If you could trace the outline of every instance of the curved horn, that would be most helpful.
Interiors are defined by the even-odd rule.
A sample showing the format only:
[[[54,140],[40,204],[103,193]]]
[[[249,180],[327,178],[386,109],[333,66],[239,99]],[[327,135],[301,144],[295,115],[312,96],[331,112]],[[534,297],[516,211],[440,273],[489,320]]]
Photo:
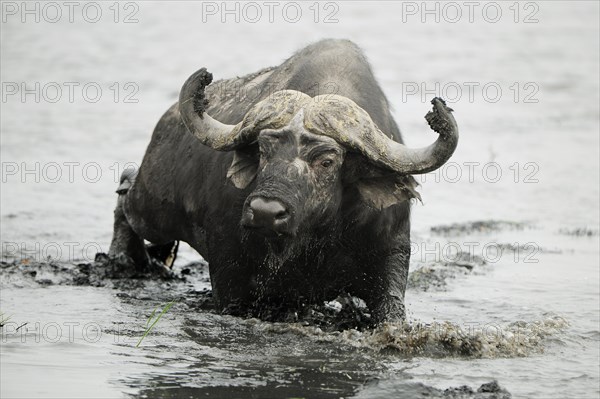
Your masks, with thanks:
[[[314,133],[330,136],[347,147],[363,154],[374,163],[401,174],[423,174],[434,170],[442,166],[450,157],[456,148],[458,141],[458,127],[451,113],[452,109],[448,108],[442,99],[436,98],[432,99],[433,109],[425,117],[431,128],[439,134],[437,140],[426,148],[412,149],[391,139],[378,128],[367,113],[350,99],[335,95],[324,95],[313,98],[314,100],[307,108],[304,121],[306,129]]]
[[[205,88],[212,82],[213,76],[204,67],[190,76],[184,84],[180,92],[179,99],[179,110],[183,121],[189,131],[193,134],[204,144],[218,150],[228,150],[234,140],[235,132],[239,125],[226,125],[214,119],[204,112],[209,102],[205,97]]]
[[[250,109],[241,122],[236,125],[230,125],[224,124],[212,118],[205,112],[209,101],[205,97],[205,89],[212,81],[212,75],[203,68],[189,77],[181,89],[179,99],[179,110],[183,121],[188,130],[193,134],[204,144],[216,150],[223,151],[230,151],[255,141],[261,130],[281,128],[287,124],[303,105],[312,99],[307,95],[297,91],[289,90],[277,91]]]

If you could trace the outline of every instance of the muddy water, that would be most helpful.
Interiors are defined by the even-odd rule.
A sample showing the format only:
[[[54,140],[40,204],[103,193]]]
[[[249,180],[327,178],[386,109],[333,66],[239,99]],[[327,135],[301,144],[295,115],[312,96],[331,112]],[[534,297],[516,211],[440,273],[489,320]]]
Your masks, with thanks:
[[[224,24],[219,13],[203,20],[201,3],[140,2],[116,12],[101,2],[102,18],[90,24],[77,8],[70,24],[66,7],[59,22],[48,8],[38,21],[8,14],[1,28],[3,95],[1,129],[2,182],[1,199],[2,283],[0,311],[11,318],[1,332],[1,397],[176,397],[210,395],[217,397],[390,397],[395,394],[442,396],[444,388],[466,386],[474,390],[494,379],[515,397],[598,398],[599,365],[599,152],[598,5],[594,2],[555,2],[522,3],[516,24],[515,9],[502,2],[500,21],[476,8],[471,24],[465,7],[458,22],[450,23],[455,14],[422,17],[419,4],[338,2],[318,14],[306,3],[296,24],[276,12],[270,24],[266,8],[257,24],[246,21],[255,14],[240,14],[239,24],[230,15]],[[411,287],[406,296],[410,324],[383,327],[374,331],[327,332],[299,323],[278,324],[216,315],[207,305],[205,267],[197,266],[181,281],[142,280],[101,282],[85,277],[94,273],[76,263],[91,263],[95,252],[108,250],[116,179],[127,162],[139,163],[155,122],[176,97],[183,80],[202,65],[218,78],[239,75],[280,62],[305,43],[325,37],[348,37],[363,47],[392,104],[408,145],[426,145],[432,138],[423,119],[436,82],[455,110],[462,138],[452,164],[438,173],[419,178],[425,205],[414,205]],[[178,300],[137,349],[152,310]],[[175,268],[180,275],[199,256],[185,248]],[[49,257],[62,260],[53,266],[41,263]],[[23,81],[32,92],[21,98]],[[455,255],[459,251],[471,253],[467,260]],[[20,92],[6,95],[15,84]],[[38,81],[40,100],[34,98]]]

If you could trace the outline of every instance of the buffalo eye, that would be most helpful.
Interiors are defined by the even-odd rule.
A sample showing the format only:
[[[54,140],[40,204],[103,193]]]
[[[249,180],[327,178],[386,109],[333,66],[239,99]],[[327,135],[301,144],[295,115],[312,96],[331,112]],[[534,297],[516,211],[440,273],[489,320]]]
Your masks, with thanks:
[[[329,159],[327,159],[320,162],[321,167],[326,168],[328,168],[332,166],[333,165],[333,161]]]

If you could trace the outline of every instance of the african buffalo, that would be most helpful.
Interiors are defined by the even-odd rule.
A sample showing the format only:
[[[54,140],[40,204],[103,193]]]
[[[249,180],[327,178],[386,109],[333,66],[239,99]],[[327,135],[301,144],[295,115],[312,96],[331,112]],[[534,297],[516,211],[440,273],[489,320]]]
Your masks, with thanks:
[[[174,242],[186,241],[208,261],[215,302],[220,310],[260,309],[273,304],[321,303],[345,292],[365,300],[377,322],[405,317],[404,297],[410,258],[410,207],[412,198],[419,198],[413,174],[426,173],[442,166],[455,151],[458,139],[457,124],[442,99],[432,99],[433,110],[425,116],[431,128],[440,135],[432,145],[417,150],[403,146],[400,132],[390,113],[390,106],[361,50],[349,40],[324,40],[306,47],[279,66],[261,70],[256,73],[211,84],[212,75],[203,68],[192,75],[182,87],[178,101],[159,120],[138,172],[129,171],[122,176],[109,256],[125,258],[140,267],[147,267],[151,258],[144,244],[144,238],[168,255]]]

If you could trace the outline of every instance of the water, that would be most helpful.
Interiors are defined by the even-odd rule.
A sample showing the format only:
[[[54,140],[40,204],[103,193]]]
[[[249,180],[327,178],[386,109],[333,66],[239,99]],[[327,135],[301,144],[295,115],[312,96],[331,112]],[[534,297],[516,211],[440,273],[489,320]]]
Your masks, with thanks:
[[[292,24],[276,13],[272,24],[264,17],[257,23],[221,21],[219,14],[203,19],[201,2],[139,2],[127,9],[121,4],[119,22],[133,11],[138,23],[115,23],[110,3],[101,3],[103,15],[98,23],[88,23],[77,11],[71,24],[66,10],[57,24],[3,14],[1,46],[3,92],[1,130],[2,183],[1,200],[2,260],[56,258],[89,261],[97,251],[106,251],[110,242],[115,181],[127,162],[139,163],[156,121],[177,98],[180,85],[194,71],[204,65],[219,78],[241,75],[280,62],[307,43],[326,37],[350,38],[363,48],[392,104],[408,145],[421,146],[433,140],[423,118],[433,94],[420,95],[438,82],[455,111],[461,131],[460,143],[449,167],[420,179],[424,204],[413,207],[414,252],[411,272],[449,259],[455,249],[468,250],[489,261],[471,272],[452,272],[440,288],[407,290],[408,320],[430,336],[424,351],[407,353],[406,336],[399,330],[341,334],[321,333],[309,327],[273,324],[218,315],[194,306],[197,291],[208,285],[202,275],[186,284],[149,282],[140,286],[84,287],[56,284],[45,286],[2,270],[1,310],[14,322],[3,331],[1,347],[2,397],[170,397],[199,395],[230,396],[390,397],[394,393],[421,394],[425,388],[476,387],[495,379],[515,397],[598,398],[600,329],[598,261],[599,257],[599,34],[597,2],[536,2],[537,10],[520,2],[520,22],[533,11],[538,23],[515,23],[510,3],[501,3],[502,17],[498,23],[487,22],[479,12],[469,24],[466,13],[455,23],[402,13],[408,3],[374,2],[337,2],[332,9],[320,4],[319,22],[334,10],[338,23],[314,23],[314,9],[303,3],[301,20]],[[510,221],[496,230],[434,233],[430,227],[481,220]],[[134,348],[153,309],[175,298],[188,298],[177,303],[138,348]],[[441,327],[445,322],[471,335],[453,342],[486,344],[467,354],[443,345],[449,333]],[[9,82],[33,88],[50,84],[37,103],[32,95],[6,95]],[[198,256],[186,247],[177,265],[181,267]],[[94,87],[83,93],[85,83],[99,84],[103,95],[94,103]],[[498,244],[517,246],[495,260]],[[71,103],[65,82],[76,82]],[[568,234],[576,229],[590,230],[591,236]],[[56,84],[62,88],[62,96],[54,103]],[[472,100],[468,95],[468,83],[475,86]],[[57,279],[40,273],[34,280]],[[457,85],[463,89],[459,99],[454,90]]]

